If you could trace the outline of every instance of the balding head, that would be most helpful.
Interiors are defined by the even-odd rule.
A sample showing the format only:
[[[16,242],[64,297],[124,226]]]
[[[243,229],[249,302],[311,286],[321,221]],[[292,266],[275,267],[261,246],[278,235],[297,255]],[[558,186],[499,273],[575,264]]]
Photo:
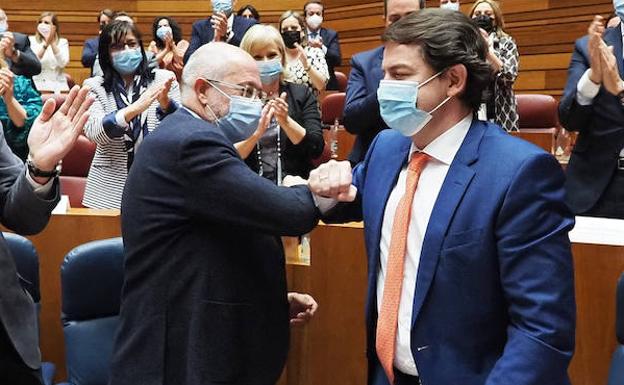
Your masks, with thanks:
[[[190,57],[183,70],[181,91],[183,104],[208,121],[215,121],[215,116],[205,111],[211,109],[218,119],[229,112],[229,102],[227,97],[217,90],[205,79],[214,80],[244,86],[252,86],[261,90],[262,86],[256,62],[248,53],[230,44],[219,42],[212,42],[204,45],[195,51]],[[240,95],[236,88],[215,84],[220,90],[230,95]]]

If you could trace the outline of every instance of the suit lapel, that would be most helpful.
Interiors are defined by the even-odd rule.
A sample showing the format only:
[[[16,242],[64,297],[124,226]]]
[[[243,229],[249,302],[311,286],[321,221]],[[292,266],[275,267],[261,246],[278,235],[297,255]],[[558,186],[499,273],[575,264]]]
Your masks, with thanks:
[[[442,244],[451,220],[475,173],[471,166],[478,158],[478,148],[484,132],[485,125],[475,119],[451,165],[442,186],[431,214],[421,252],[414,298],[412,316],[412,327],[416,321],[434,277],[436,270]]]

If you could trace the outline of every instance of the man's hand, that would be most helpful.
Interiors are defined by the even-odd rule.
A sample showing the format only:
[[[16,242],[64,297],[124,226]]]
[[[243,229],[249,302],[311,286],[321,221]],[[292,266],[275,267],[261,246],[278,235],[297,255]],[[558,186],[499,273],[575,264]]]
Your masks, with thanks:
[[[213,41],[215,42],[224,41],[226,37],[227,33],[227,25],[228,17],[222,12],[218,12],[220,13],[213,14],[211,19],[211,23],[214,30],[214,34]]]
[[[310,39],[308,42],[308,44],[309,46],[322,49],[323,45],[323,41],[321,36],[319,34],[318,37],[314,39]]]
[[[600,51],[603,80],[603,85],[607,91],[614,95],[617,95],[624,90],[621,77],[620,77],[616,58],[613,52],[613,47],[604,46]]]
[[[290,324],[293,325],[305,324],[313,317],[318,307],[318,305],[314,298],[307,294],[301,294],[292,292],[288,294]]]
[[[352,184],[351,164],[347,161],[343,161],[339,162],[331,159],[330,161],[321,165],[316,169],[310,172],[308,183],[308,187],[312,193],[322,197],[332,198],[342,202],[351,202],[355,200],[357,193],[357,189]]]
[[[88,110],[95,99],[89,96],[89,87],[74,86],[69,93],[66,100],[58,111],[54,113],[56,105],[54,99],[47,100],[43,107],[42,111],[33,124],[27,141],[30,151],[30,157],[38,168],[46,171],[52,170],[61,159],[70,151],[81,132],[89,117]]]
[[[0,49],[4,54],[5,58],[15,61],[16,59],[16,51],[14,47],[15,43],[14,36],[11,32],[4,32],[2,39],[0,41]]]
[[[602,16],[596,15],[593,20],[588,29],[589,40],[588,41],[588,50],[590,57],[590,80],[596,84],[602,84],[602,73],[601,50],[605,45],[604,41],[601,39],[605,29],[604,24],[604,19]]]

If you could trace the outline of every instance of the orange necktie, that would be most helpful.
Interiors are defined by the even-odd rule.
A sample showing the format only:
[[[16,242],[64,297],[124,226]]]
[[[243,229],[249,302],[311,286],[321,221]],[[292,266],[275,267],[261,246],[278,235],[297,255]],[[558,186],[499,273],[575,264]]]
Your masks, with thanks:
[[[407,244],[407,237],[411,213],[412,203],[420,175],[430,157],[426,153],[419,152],[413,154],[408,166],[408,170],[405,193],[399,202],[395,214],[388,256],[382,302],[379,310],[376,334],[376,351],[381,364],[391,384],[394,384],[394,374],[393,365],[396,341],[398,313],[403,281],[404,267]]]

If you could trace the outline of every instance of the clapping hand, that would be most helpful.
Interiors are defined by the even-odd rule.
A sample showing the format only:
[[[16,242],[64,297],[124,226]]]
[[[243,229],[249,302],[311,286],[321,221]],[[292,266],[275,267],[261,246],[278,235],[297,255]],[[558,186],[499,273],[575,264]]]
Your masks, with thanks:
[[[74,86],[67,96],[66,100],[62,105],[59,110],[55,112],[56,103],[54,99],[47,100],[43,107],[42,111],[32,125],[27,141],[30,151],[30,156],[34,164],[42,170],[52,170],[59,161],[70,151],[86,123],[89,117],[88,110],[95,99],[89,95],[89,87]]]
[[[306,71],[309,67],[309,62],[307,56],[307,55],[304,49],[299,43],[295,43],[295,46],[299,53],[299,54],[298,58],[301,63],[303,67]]]
[[[288,294],[290,321],[291,325],[298,325],[307,323],[314,315],[319,306],[312,296],[305,294],[301,294],[292,292]]]
[[[356,187],[352,185],[352,179],[351,166],[348,161],[343,161],[339,162],[331,159],[330,161],[321,165],[316,169],[311,171],[308,180],[308,186],[311,192],[322,197],[335,199],[341,202],[351,202],[355,200],[357,193]]]
[[[5,101],[10,99],[13,97],[14,87],[14,74],[10,70],[6,69],[2,69],[0,72],[0,96],[3,97]]]
[[[597,15],[594,18],[588,29],[588,34],[589,38],[588,43],[588,50],[590,58],[590,80],[596,84],[602,83],[602,57],[601,50],[606,46],[602,39],[602,35],[604,32],[604,17]]]
[[[228,27],[227,22],[228,18],[223,12],[219,12],[212,15],[211,22],[212,26],[214,30],[214,34],[213,41],[215,42],[224,41],[226,36]]]
[[[163,111],[167,111],[170,103],[169,94],[170,89],[174,79],[173,75],[172,77],[168,78],[162,85],[160,91],[157,96],[158,101],[160,106]]]
[[[287,126],[289,107],[286,101],[287,94],[285,92],[280,95],[280,97],[270,101],[268,104],[274,109],[274,115],[279,125],[283,127]]]
[[[613,52],[613,47],[604,45],[599,51],[601,61],[602,79],[602,83],[606,90],[614,95],[617,95],[624,90],[623,82],[620,76],[616,58]]]
[[[319,34],[318,37],[314,39],[310,39],[308,42],[308,45],[312,47],[318,48],[322,48],[323,46],[323,40],[321,36]]]
[[[15,51],[14,46],[15,42],[13,33],[9,32],[4,32],[0,41],[0,51],[4,52],[4,57],[10,59],[14,59]]]

